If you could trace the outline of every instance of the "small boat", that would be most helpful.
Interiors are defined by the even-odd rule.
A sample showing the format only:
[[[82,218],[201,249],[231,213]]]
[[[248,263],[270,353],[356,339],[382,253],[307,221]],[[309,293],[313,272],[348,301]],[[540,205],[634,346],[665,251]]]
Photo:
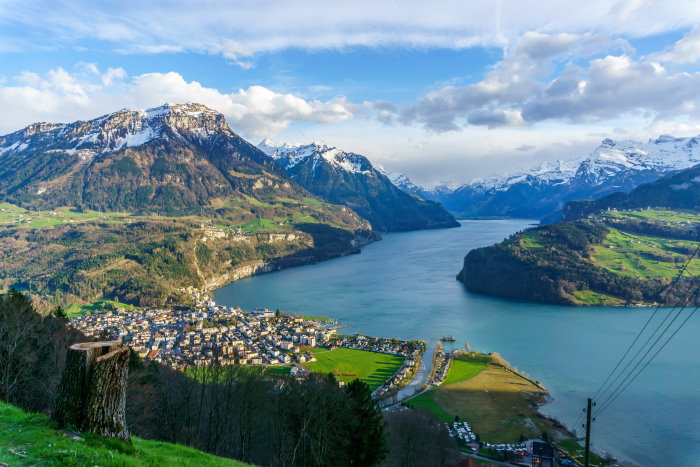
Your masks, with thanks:
[[[441,341],[453,342],[457,340],[456,339],[454,336],[443,336],[442,338],[441,336]]]

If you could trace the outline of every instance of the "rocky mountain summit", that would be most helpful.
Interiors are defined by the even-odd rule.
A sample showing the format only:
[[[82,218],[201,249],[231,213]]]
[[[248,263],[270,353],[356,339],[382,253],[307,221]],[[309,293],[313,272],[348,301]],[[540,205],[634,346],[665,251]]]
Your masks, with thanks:
[[[454,218],[438,204],[404,192],[392,183],[383,170],[375,166],[364,156],[317,142],[306,145],[275,145],[266,139],[257,146],[273,158],[286,172],[290,178],[301,185],[315,195],[330,203],[346,205],[370,222],[375,229],[383,231],[401,231],[459,226]]]
[[[24,129],[0,138],[0,198],[30,208],[52,208],[58,206],[74,206],[105,211],[128,211],[147,210],[165,213],[184,213],[225,204],[224,199],[242,199],[248,196],[262,200],[271,200],[279,197],[304,198],[309,193],[289,180],[285,173],[266,155],[234,133],[221,114],[200,104],[163,105],[145,110],[123,110],[88,121],[80,121],[68,124],[36,123]]]

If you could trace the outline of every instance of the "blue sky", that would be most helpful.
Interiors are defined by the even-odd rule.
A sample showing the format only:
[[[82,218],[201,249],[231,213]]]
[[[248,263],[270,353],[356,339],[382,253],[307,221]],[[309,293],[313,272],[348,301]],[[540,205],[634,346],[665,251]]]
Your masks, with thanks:
[[[255,143],[263,138],[300,143],[316,140],[364,154],[393,171],[403,171],[421,184],[462,183],[479,176],[559,158],[573,158],[591,151],[602,138],[646,139],[665,132],[681,136],[700,134],[700,69],[700,7],[695,2],[638,0],[590,1],[574,10],[557,1],[406,1],[300,2],[261,0],[255,2],[217,1],[117,2],[0,0],[0,109],[0,133],[12,132],[34,121],[68,121],[91,118],[122,108],[143,108],[168,102],[199,101],[224,113],[233,130]]]

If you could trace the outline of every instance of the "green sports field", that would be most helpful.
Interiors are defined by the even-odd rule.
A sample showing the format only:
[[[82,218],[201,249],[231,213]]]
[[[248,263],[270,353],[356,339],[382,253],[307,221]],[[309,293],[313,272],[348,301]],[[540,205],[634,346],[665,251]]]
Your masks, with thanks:
[[[326,374],[333,373],[338,379],[347,383],[358,378],[364,381],[369,385],[371,390],[375,390],[400,369],[404,361],[404,357],[354,349],[338,348],[331,350],[323,347],[311,350],[318,361],[305,363],[305,367],[314,372]]]

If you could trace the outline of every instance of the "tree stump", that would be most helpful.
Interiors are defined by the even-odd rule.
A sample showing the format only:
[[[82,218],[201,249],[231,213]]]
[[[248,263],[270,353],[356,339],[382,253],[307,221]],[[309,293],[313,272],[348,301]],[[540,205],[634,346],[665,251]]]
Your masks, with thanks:
[[[129,348],[117,341],[104,341],[73,344],[68,350],[65,368],[60,385],[53,417],[60,427],[73,427],[81,431],[90,432],[101,436],[119,439],[131,443],[126,423],[125,409],[129,353]]]

